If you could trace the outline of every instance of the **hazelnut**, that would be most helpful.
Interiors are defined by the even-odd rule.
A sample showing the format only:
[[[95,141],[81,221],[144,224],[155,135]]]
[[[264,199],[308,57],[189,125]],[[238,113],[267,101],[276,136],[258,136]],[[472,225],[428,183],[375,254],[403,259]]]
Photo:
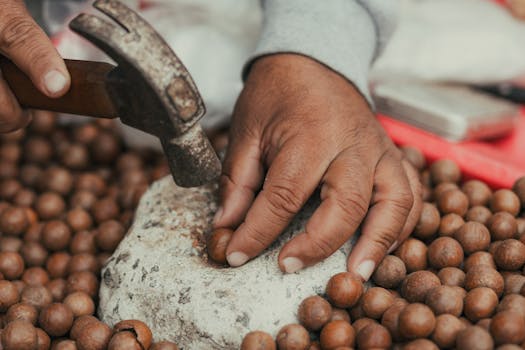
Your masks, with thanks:
[[[370,318],[364,317],[362,317],[353,322],[352,326],[357,334],[358,333],[363,329],[370,324],[375,324],[378,322],[375,320]]]
[[[42,230],[42,244],[48,249],[52,251],[57,251],[66,249],[68,247],[71,237],[71,231],[67,225],[63,222],[58,220],[47,221]]]
[[[351,319],[349,313],[344,309],[336,308],[332,308],[332,314],[330,320],[330,321],[337,320],[343,320],[347,322],[351,323]]]
[[[71,190],[73,186],[73,177],[69,171],[64,168],[56,166],[52,166],[44,171],[40,180],[40,186],[43,190],[57,193],[64,196],[68,194]]]
[[[356,338],[355,331],[351,325],[347,322],[340,320],[336,320],[328,323],[322,328],[320,335],[320,344],[323,349],[329,350],[333,350],[339,347],[353,347]]]
[[[402,151],[403,155],[408,162],[417,170],[420,171],[424,169],[426,165],[426,161],[424,156],[420,150],[414,147],[408,146],[403,146],[399,148]]]
[[[57,278],[50,281],[46,284],[46,287],[49,291],[51,295],[54,302],[62,302],[66,295],[67,281],[61,278]]]
[[[114,199],[109,197],[104,198],[100,199],[94,203],[91,209],[93,217],[97,223],[100,223],[109,220],[113,219],[117,219],[120,212],[120,209],[117,203]]]
[[[77,335],[76,340],[77,347],[81,350],[102,349],[106,349],[109,343],[112,333],[110,327],[102,322],[98,321],[92,321],[85,324],[82,331]]]
[[[113,252],[116,248],[124,236],[126,231],[123,225],[119,221],[113,220],[108,220],[100,224],[97,231],[95,235],[95,240],[96,244],[101,250],[109,252]],[[224,250],[223,254],[225,254],[225,250],[226,246],[224,246]],[[233,232],[230,230],[230,237]]]
[[[29,226],[29,222],[24,208],[12,207],[4,210],[0,215],[0,230],[3,234],[10,235],[14,235],[18,236],[22,235]]]
[[[92,322],[100,322],[96,317],[89,315],[85,315],[87,316],[81,316],[75,319],[72,327],[70,331],[70,338],[74,340],[76,340],[80,335],[83,331],[84,327],[88,324]]]
[[[302,326],[298,324],[290,324],[281,328],[278,333],[276,337],[277,346],[279,350],[293,350],[306,349],[310,344],[310,337],[308,331]]]
[[[23,273],[24,269],[24,263],[23,259],[19,253],[13,252],[0,252],[0,273],[2,273],[5,279],[10,280],[14,280],[20,278]]]
[[[113,328],[115,332],[131,331],[132,333],[136,335],[137,340],[142,347],[142,348],[147,349],[150,347],[152,340],[152,335],[151,331],[147,325],[141,321],[132,319],[133,320],[126,320],[118,322]]]
[[[417,238],[424,240],[431,238],[437,231],[439,227],[440,223],[440,214],[436,206],[430,203],[423,203],[422,210],[420,215],[419,220],[414,229],[413,235]]]
[[[99,284],[97,277],[91,272],[87,271],[80,271],[72,274],[67,278],[67,282],[66,293],[70,294],[77,291],[81,291],[85,292],[93,298],[97,296]]]
[[[477,266],[486,265],[489,267],[496,269],[496,265],[494,261],[493,256],[489,252],[483,251],[477,251],[469,256],[464,262],[463,265],[463,270],[467,272],[473,267]]]
[[[525,206],[525,176],[523,176],[516,180],[512,188],[512,189],[519,198],[523,206]]]
[[[462,314],[463,310],[463,296],[459,294],[455,287],[448,286],[438,286],[429,291],[425,299],[425,304],[431,308],[435,315],[447,314],[451,314],[458,317]]]
[[[326,300],[319,296],[310,296],[302,301],[299,307],[298,312],[298,318],[300,322],[304,327],[310,331],[316,331],[322,328],[329,321],[331,317],[332,309],[330,305]]]
[[[26,321],[20,320],[16,320],[6,325],[1,334],[1,343],[4,350],[31,350],[36,349],[38,343],[37,332],[35,327],[30,323]]]
[[[12,252],[19,253],[21,249],[23,242],[20,238],[9,236],[3,236],[5,237],[0,237],[0,252]]]
[[[431,266],[437,269],[440,269],[446,267],[456,267],[460,266],[463,261],[464,256],[462,248],[458,241],[450,237],[440,237],[436,239],[429,245],[427,253],[428,255],[428,260]]]
[[[453,190],[458,190],[459,188],[457,184],[456,183],[448,182],[444,182],[439,184],[434,188],[433,192],[433,196],[436,201],[441,197],[441,195],[448,191]]]
[[[436,320],[434,315],[429,307],[420,303],[414,303],[406,306],[401,312],[399,316],[399,331],[402,336],[407,339],[425,338],[431,334],[435,328]]]
[[[366,316],[372,318],[376,319],[380,319],[385,311],[393,304],[394,298],[392,294],[387,290],[383,288],[379,287],[372,287],[366,291],[363,295],[361,299],[361,306]]]
[[[78,317],[86,315],[90,315],[94,314],[95,310],[95,305],[92,299],[87,293],[83,292],[75,292],[68,295],[63,301],[64,304],[69,307],[69,308],[73,313],[74,317]]]
[[[484,318],[480,320],[474,325],[481,327],[486,330],[490,332],[490,324],[492,319],[490,318]]]
[[[440,224],[438,230],[438,234],[441,236],[453,236],[454,234],[465,222],[463,218],[457,214],[453,213],[444,215],[441,219]]]
[[[504,189],[499,190],[495,191],[490,201],[491,210],[495,213],[502,211],[507,212],[515,216],[520,212],[520,200],[516,194],[510,190]]]
[[[520,274],[511,274],[507,276],[504,276],[504,295],[513,294],[519,294],[521,289],[525,283],[525,276],[524,276]]]
[[[34,204],[36,200],[37,196],[35,192],[31,190],[22,188],[24,189],[19,190],[15,196],[13,200],[13,204],[20,207],[32,207]]]
[[[425,244],[419,240],[411,238],[407,238],[395,251],[395,255],[401,259],[405,265],[407,272],[412,272],[420,270],[423,270],[427,268],[427,248]]]
[[[103,178],[99,175],[94,173],[84,173],[75,178],[75,190],[80,191],[87,191],[93,193],[96,197],[104,195],[107,189],[106,183]]]
[[[382,314],[381,324],[388,329],[394,341],[398,341],[403,340],[398,330],[399,326],[399,315],[408,303],[402,299],[398,299]],[[354,327],[359,334],[358,329],[354,326]]]
[[[16,180],[14,179],[5,179],[0,182],[0,198],[4,200],[12,200],[16,195],[22,188],[21,184]]]
[[[492,240],[503,240],[515,237],[517,232],[517,222],[514,216],[505,211],[501,211],[493,215],[487,223],[487,226],[491,234]]]
[[[144,349],[138,342],[134,334],[130,331],[123,331],[114,334],[111,338],[107,350],[142,350]]]
[[[442,314],[436,317],[436,323],[434,331],[432,334],[432,339],[436,344],[440,348],[452,348],[455,344],[458,333],[466,327],[456,316],[448,314]]]
[[[436,344],[431,341],[427,339],[418,339],[408,342],[402,346],[402,350],[438,350],[438,348]]]
[[[39,320],[39,325],[45,330],[47,334],[54,337],[63,336],[67,334],[71,328],[73,323],[74,317],[73,312],[69,308],[69,307],[61,303],[53,303],[43,308],[40,313]]]
[[[461,178],[461,172],[458,166],[454,161],[447,159],[440,159],[431,164],[430,168],[429,168],[432,181],[434,184],[438,184],[442,182],[452,182],[457,183]]]
[[[0,280],[0,312],[4,312],[13,305],[17,303],[20,299],[20,295],[18,290],[14,283],[6,280]]]
[[[60,160],[63,165],[70,169],[76,170],[80,170],[84,169],[88,166],[90,161],[90,157],[89,153],[87,149],[84,145],[76,143],[71,143],[69,147],[62,151],[60,155]]]
[[[492,191],[484,182],[477,180],[468,180],[461,186],[461,190],[468,196],[469,202],[471,206],[485,206],[489,201],[492,195]]]
[[[438,198],[437,205],[441,213],[445,214],[454,213],[464,217],[469,207],[469,204],[467,196],[459,190],[450,190],[445,192]]]
[[[51,254],[47,260],[46,264],[46,268],[51,278],[62,278],[66,277],[69,262],[71,257],[68,253],[64,252],[58,252]]]
[[[512,311],[501,311],[494,316],[490,324],[490,332],[496,344],[521,344],[525,339],[525,320],[522,315],[519,314]]]
[[[20,250],[21,257],[22,256],[26,266],[30,267],[35,266],[43,266],[45,263],[48,256],[48,252],[41,244],[37,242],[30,241],[24,243]]]
[[[67,213],[66,217],[66,221],[73,231],[77,232],[86,230],[90,229],[93,223],[90,214],[85,210],[79,207],[77,207],[72,209]]]
[[[5,320],[6,324],[12,322],[16,320],[23,320],[35,325],[37,321],[38,317],[38,310],[33,306],[29,304],[25,303],[18,303],[10,306],[7,311]]]
[[[46,270],[40,267],[32,267],[27,269],[26,269],[23,274],[21,279],[28,285],[45,285],[48,281],[49,283],[49,276]]]
[[[497,312],[504,311],[512,311],[517,313],[525,317],[525,297],[519,294],[509,294],[502,298],[502,299],[498,305],[496,310]]]
[[[45,220],[56,219],[64,212],[66,205],[64,201],[61,196],[55,193],[51,192],[45,192],[38,197],[35,204],[35,209],[37,212],[40,219]]]
[[[48,305],[52,303],[52,296],[47,288],[43,286],[26,286],[23,290],[21,294],[21,302],[27,303],[33,306],[39,310]]]
[[[69,274],[76,272],[85,271],[89,271],[98,274],[100,269],[99,264],[97,259],[94,255],[86,253],[81,253],[72,256],[69,262],[68,266],[68,270]]]
[[[401,288],[401,293],[404,298],[409,302],[423,302],[427,295],[430,290],[441,285],[439,278],[433,273],[429,271],[417,271],[410,274],[406,277],[402,283]]]
[[[468,221],[473,221],[481,223],[485,225],[488,223],[492,216],[492,213],[487,207],[483,206],[474,206],[469,209],[465,215],[465,220]]]
[[[109,164],[116,160],[117,157],[121,151],[122,146],[118,138],[113,133],[105,131],[100,131],[90,144],[91,154],[95,161],[104,164]]]
[[[41,175],[42,171],[40,167],[34,164],[30,163],[29,164],[25,164],[21,166],[20,171],[20,178],[23,184],[30,187],[34,186],[37,182]]]
[[[361,330],[357,335],[357,344],[358,348],[363,349],[378,349],[376,348],[386,349],[390,348],[392,344],[391,336],[387,328],[379,324],[375,323],[367,326]]]
[[[51,340],[50,338],[45,331],[40,328],[36,328],[37,336],[37,349],[40,350],[49,350],[51,346]]]
[[[231,238],[233,233],[233,230],[225,228],[220,228],[214,230],[207,238],[207,243],[206,243],[208,255],[210,259],[214,262],[218,264],[224,265],[228,264],[226,257],[226,249]]]
[[[484,250],[488,249],[491,239],[490,234],[488,230],[484,225],[477,222],[467,222],[462,226],[455,232],[454,237],[462,246],[466,255],[471,254],[477,251]]]
[[[498,304],[498,297],[495,292],[491,289],[486,287],[478,287],[470,290],[465,298],[464,303],[464,312],[466,317],[470,320],[474,322],[484,318],[490,317],[494,312]]]
[[[69,200],[70,205],[72,208],[79,207],[86,210],[90,210],[93,206],[97,199],[96,195],[93,193],[89,191],[85,190],[81,190],[76,192],[70,197],[70,202]]]
[[[85,124],[80,125],[73,129],[73,137],[75,141],[85,145],[91,143],[94,139],[98,133],[98,128],[95,124],[87,123]]]
[[[267,333],[260,331],[253,331],[245,335],[242,342],[240,350],[250,350],[254,349],[263,350],[276,350],[276,345],[271,335]]]
[[[519,270],[525,263],[525,244],[515,239],[507,239],[500,244],[496,249],[494,256],[495,262],[499,269],[508,270]]]
[[[465,279],[465,272],[458,268],[454,267],[445,267],[439,271],[437,275],[440,280],[442,285],[455,286],[463,287]]]
[[[498,296],[502,295],[504,286],[504,282],[503,278],[499,272],[492,268],[485,265],[482,265],[473,267],[466,272],[465,283],[465,288],[469,291],[475,288],[482,287],[486,287],[490,288],[494,290]]]
[[[402,281],[406,276],[406,269],[405,265],[401,259],[396,256],[392,255],[387,255],[380,263],[372,276],[372,278],[375,284],[381,287],[388,288],[396,288]]]
[[[326,293],[328,298],[333,305],[340,308],[348,308],[355,305],[363,293],[364,289],[362,282],[358,279],[348,272],[342,272],[331,277],[326,286]]]
[[[70,242],[69,250],[72,254],[76,254],[85,253],[94,254],[97,252],[97,248],[95,240],[95,234],[89,231],[82,231],[75,233]]]

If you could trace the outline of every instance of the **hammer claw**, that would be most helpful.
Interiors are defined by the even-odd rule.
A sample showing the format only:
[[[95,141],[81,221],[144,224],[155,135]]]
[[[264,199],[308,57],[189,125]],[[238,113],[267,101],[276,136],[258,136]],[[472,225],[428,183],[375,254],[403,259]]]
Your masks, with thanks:
[[[123,28],[128,32],[134,31],[134,26],[140,18],[132,11],[121,3],[117,1],[111,0],[98,0],[93,3],[93,6],[103,13],[109,17]]]

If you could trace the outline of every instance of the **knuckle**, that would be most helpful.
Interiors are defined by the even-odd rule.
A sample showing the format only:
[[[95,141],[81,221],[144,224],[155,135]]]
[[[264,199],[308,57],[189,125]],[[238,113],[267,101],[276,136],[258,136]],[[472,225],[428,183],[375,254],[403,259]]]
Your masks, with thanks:
[[[265,190],[266,196],[269,204],[269,208],[273,214],[282,219],[289,219],[289,217],[295,215],[297,211],[299,211],[306,200],[306,196],[303,191],[299,190],[295,184],[287,183],[282,184],[275,184],[268,186]]]
[[[398,236],[396,233],[391,230],[384,230],[386,231],[376,233],[372,239],[372,240],[374,244],[375,245],[380,248],[381,251],[387,251],[391,246]]]
[[[344,214],[344,218],[348,224],[353,225],[357,224],[365,215],[368,210],[368,202],[363,193],[355,191],[349,192],[343,195],[336,195],[335,198],[336,204],[340,207]]]
[[[27,16],[19,15],[8,17],[0,29],[0,46],[5,50],[11,50],[19,47],[26,46],[30,43],[34,42],[37,36],[34,34],[38,34],[38,30],[35,23]]]
[[[249,247],[253,250],[259,251],[264,249],[272,242],[268,240],[268,234],[261,230],[256,227],[249,227],[246,235],[245,236],[245,241],[248,247]]]
[[[332,242],[321,236],[317,236],[313,238],[312,239],[312,244],[317,255],[319,257],[322,259],[325,259],[332,255],[332,253],[338,248],[333,246]]]
[[[400,215],[407,216],[412,208],[414,203],[414,196],[411,191],[401,191],[396,197],[392,199],[392,203],[395,209]]]

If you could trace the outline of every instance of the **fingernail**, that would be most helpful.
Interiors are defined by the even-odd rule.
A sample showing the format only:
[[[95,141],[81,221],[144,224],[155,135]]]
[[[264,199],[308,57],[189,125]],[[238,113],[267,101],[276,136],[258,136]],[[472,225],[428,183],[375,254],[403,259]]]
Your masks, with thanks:
[[[387,254],[389,254],[397,248],[398,241],[395,241],[391,246],[387,252]]]
[[[217,211],[214,216],[213,221],[213,225],[216,225],[217,223],[222,217],[224,211],[222,207],[219,207]]]
[[[284,259],[283,258],[282,264],[284,267],[286,273],[294,273],[302,269],[304,266],[303,262],[299,259],[295,257],[288,257]]]
[[[62,91],[66,85],[67,81],[66,77],[63,74],[56,70],[50,70],[44,77],[44,83],[47,90],[50,94],[55,94],[58,92]]]
[[[366,281],[368,281],[373,273],[375,268],[375,264],[374,261],[370,260],[365,260],[358,266],[356,272]]]
[[[233,267],[237,267],[243,265],[249,259],[247,255],[241,252],[233,252],[226,256],[228,257],[227,258],[228,264]]]

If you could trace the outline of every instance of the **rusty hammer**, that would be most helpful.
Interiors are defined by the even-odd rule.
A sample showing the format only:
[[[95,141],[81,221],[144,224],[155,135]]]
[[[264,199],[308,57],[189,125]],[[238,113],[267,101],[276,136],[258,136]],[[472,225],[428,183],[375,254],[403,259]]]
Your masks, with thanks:
[[[37,90],[26,75],[6,58],[0,58],[0,67],[4,78],[23,107],[105,118],[120,118],[123,123],[156,136],[160,139],[174,179],[179,186],[188,187],[198,186],[217,178],[220,172],[220,162],[198,122],[205,113],[205,106],[194,82],[184,65],[158,33],[140,16],[116,0],[98,0],[92,5],[116,23],[88,14],[80,14],[69,23],[71,29],[93,43],[117,62],[118,66],[100,62],[65,60],[72,79],[71,88],[65,96],[57,99],[48,98]]]

